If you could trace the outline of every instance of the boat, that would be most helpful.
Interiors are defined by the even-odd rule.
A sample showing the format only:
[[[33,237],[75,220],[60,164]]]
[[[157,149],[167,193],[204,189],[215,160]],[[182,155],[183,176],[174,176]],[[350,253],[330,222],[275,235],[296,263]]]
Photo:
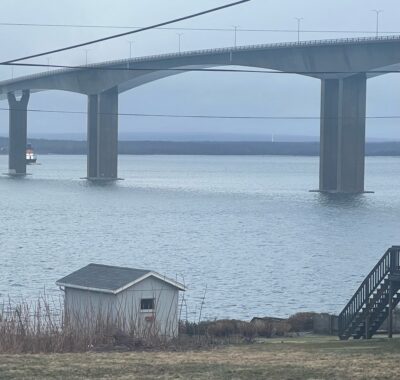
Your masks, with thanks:
[[[27,144],[26,151],[26,162],[28,165],[31,164],[35,164],[37,160],[37,155],[35,154],[31,144]]]

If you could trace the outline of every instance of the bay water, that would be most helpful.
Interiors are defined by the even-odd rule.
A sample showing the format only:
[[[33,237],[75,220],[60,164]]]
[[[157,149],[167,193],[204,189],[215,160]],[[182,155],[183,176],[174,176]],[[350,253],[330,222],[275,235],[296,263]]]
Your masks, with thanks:
[[[353,196],[329,195],[308,192],[318,187],[318,157],[186,156],[119,156],[119,176],[125,179],[109,185],[92,184],[80,178],[86,175],[86,158],[82,156],[39,156],[39,164],[27,167],[32,175],[22,179],[0,177],[0,298],[33,299],[44,291],[53,296],[61,294],[54,281],[92,262],[112,265],[151,269],[185,283],[188,289],[183,302],[182,317],[196,320],[201,314],[202,318],[235,318],[250,319],[255,316],[287,316],[299,311],[340,312],[361,282],[390,245],[400,244],[400,157],[367,157],[366,174],[366,189],[376,193]],[[7,172],[7,156],[0,156],[0,172]]]

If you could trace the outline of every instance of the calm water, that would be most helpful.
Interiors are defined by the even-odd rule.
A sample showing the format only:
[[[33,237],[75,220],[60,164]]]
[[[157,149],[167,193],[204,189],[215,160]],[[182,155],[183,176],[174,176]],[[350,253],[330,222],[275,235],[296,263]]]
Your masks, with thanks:
[[[45,288],[50,294],[59,294],[54,281],[70,272],[92,262],[152,269],[185,282],[189,289],[186,295],[189,318],[198,316],[202,298],[206,295],[202,316],[213,317],[248,318],[267,315],[282,316],[302,310],[339,312],[362,279],[390,245],[400,244],[400,158],[371,158],[367,160],[367,189],[377,193],[352,197],[328,196],[307,192],[318,185],[318,158],[280,157],[201,157],[120,156],[120,174],[125,180],[109,186],[92,185],[78,178],[85,176],[85,156],[41,156],[40,165],[28,167],[33,176],[23,180],[0,177],[1,206],[0,251],[0,296],[35,297]],[[7,157],[0,156],[0,170],[6,172]]]

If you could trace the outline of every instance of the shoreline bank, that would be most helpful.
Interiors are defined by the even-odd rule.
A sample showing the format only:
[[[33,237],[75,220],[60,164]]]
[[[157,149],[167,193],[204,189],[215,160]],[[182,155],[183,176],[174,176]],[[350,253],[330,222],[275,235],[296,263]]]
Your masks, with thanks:
[[[232,155],[245,156],[261,156],[265,155],[288,156],[319,156],[319,142],[276,142],[264,141],[242,142],[206,141],[181,142],[175,141],[125,141],[123,140],[119,142],[118,150],[120,155],[203,155],[226,156]],[[40,155],[49,154],[74,155],[86,155],[87,147],[86,141],[63,140],[29,139],[36,153]],[[366,145],[366,156],[400,156],[400,142],[368,142]],[[0,136],[0,154],[7,154],[8,148],[8,139]]]

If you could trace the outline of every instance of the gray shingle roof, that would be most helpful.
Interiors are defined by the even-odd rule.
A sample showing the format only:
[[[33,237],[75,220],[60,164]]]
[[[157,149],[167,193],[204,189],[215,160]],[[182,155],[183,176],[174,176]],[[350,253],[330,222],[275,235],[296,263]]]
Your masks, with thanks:
[[[152,272],[153,271],[139,269],[119,267],[96,264],[90,264],[85,267],[74,272],[56,282],[58,285],[94,289],[115,292],[125,286]]]

